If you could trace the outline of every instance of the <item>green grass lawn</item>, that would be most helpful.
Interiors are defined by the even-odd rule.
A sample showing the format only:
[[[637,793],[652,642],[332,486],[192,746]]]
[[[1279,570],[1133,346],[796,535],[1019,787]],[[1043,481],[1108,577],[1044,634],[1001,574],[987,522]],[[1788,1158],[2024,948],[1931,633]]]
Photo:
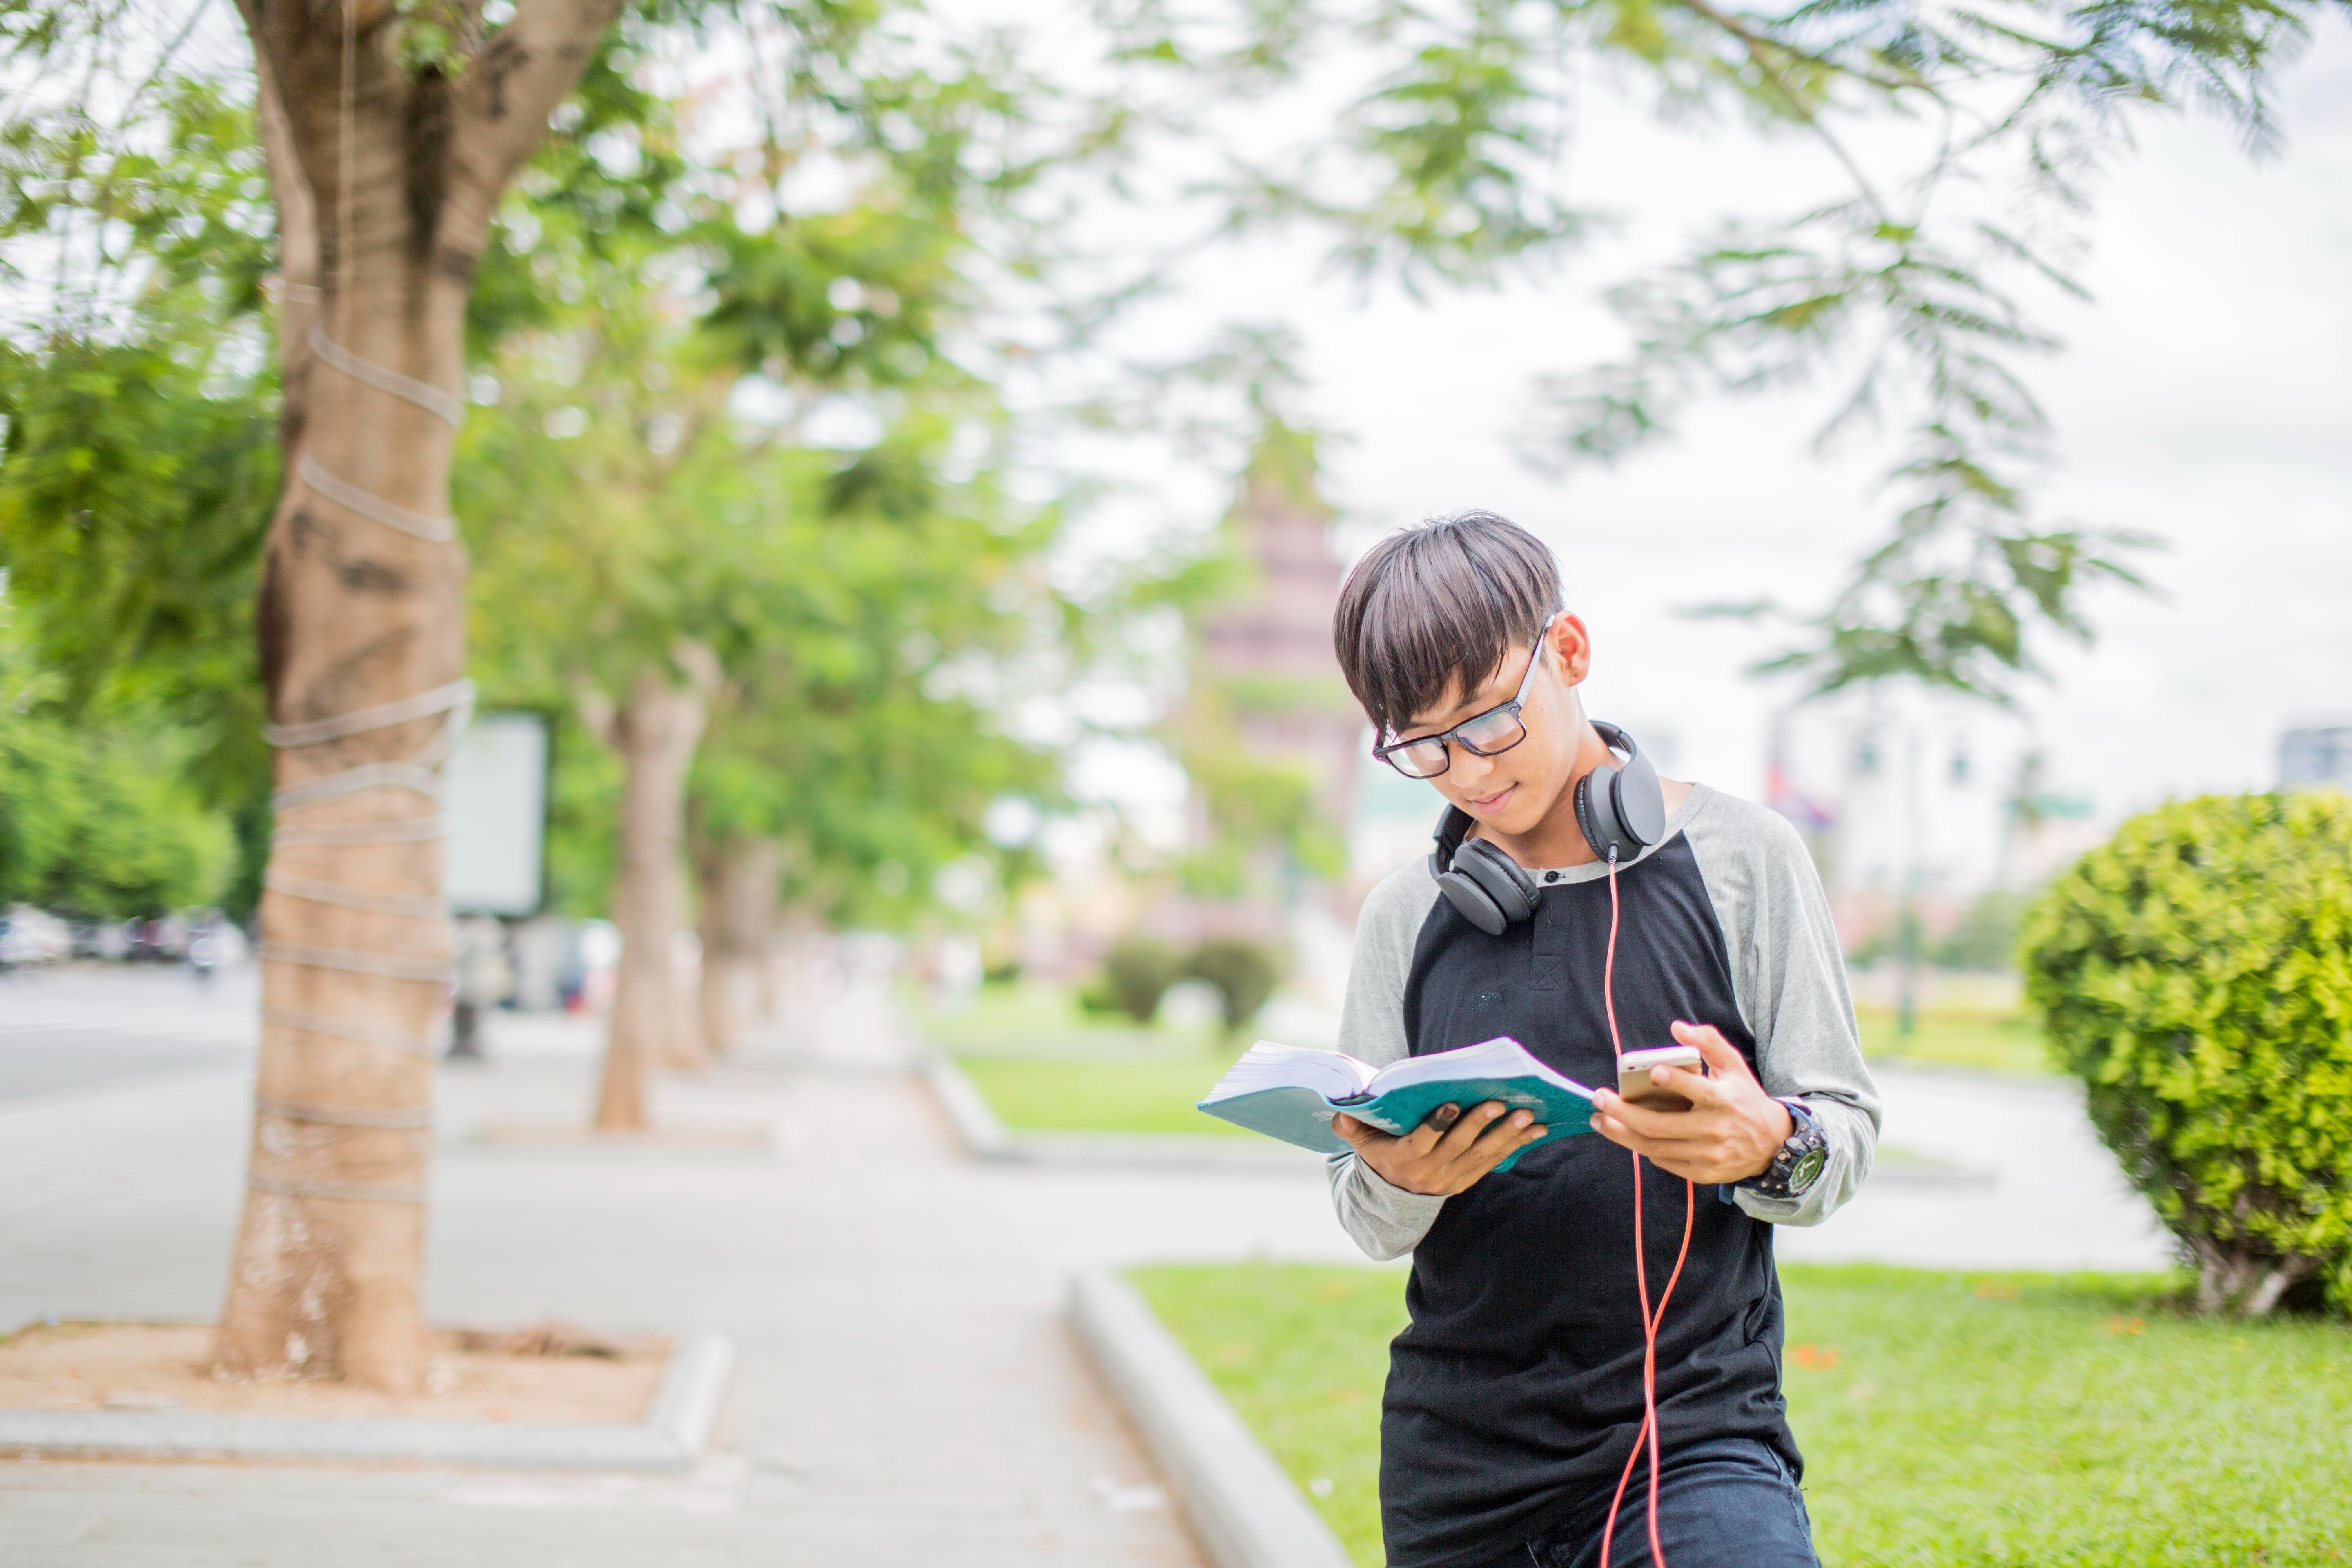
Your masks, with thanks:
[[[1019,985],[985,987],[971,1003],[952,1013],[918,1013],[929,1039],[951,1055],[1010,1129],[1030,1131],[1246,1135],[1243,1129],[1197,1111],[1195,1104],[1239,1053],[1213,1028],[1181,1028],[1162,1024],[1141,1027],[1124,1018],[1085,1014],[1062,990]]]
[[[1907,1040],[1898,1035],[1894,1009],[1864,1007],[1857,1012],[1863,1047],[1867,1057],[2026,1074],[2047,1074],[2053,1071],[2040,1031],[2028,1018],[2012,1014],[1955,1009],[1925,1010],[1915,1019],[1915,1031]]]
[[[2168,1279],[2141,1277],[1958,1274],[1870,1267],[1785,1267],[1789,1315],[1787,1384],[1793,1426],[1808,1460],[1807,1494],[1825,1568],[1885,1564],[1911,1568],[2161,1568],[2317,1565],[2352,1562],[2352,1326],[2321,1321],[2218,1322],[2180,1315]],[[1379,1565],[1376,1425],[1389,1337],[1403,1323],[1402,1272],[1370,1268],[1244,1265],[1140,1268],[1137,1285],[1330,1521],[1360,1564]]]
[[[952,1013],[915,1008],[928,1038],[955,1058],[1009,1128],[1036,1131],[1243,1135],[1243,1130],[1197,1111],[1193,1106],[1239,1052],[1212,1027],[1139,1026],[1123,1018],[1083,1013],[1064,989],[1019,984],[990,986]],[[1926,1011],[1908,1042],[1897,1040],[1892,1011],[1866,1009],[1859,1016],[1865,1053],[1877,1058],[2021,1073],[2049,1072],[2039,1032],[2025,1019],[2000,1011],[1953,1007]]]
[[[1197,1110],[1196,1104],[1229,1063],[1202,1053],[1186,1061],[1148,1060],[1123,1062],[960,1056],[958,1063],[1008,1127],[1021,1130],[1255,1136],[1243,1128]]]
[[[986,985],[971,1000],[950,1011],[937,1010],[910,996],[911,1009],[923,1032],[934,1044],[960,1058],[992,1057],[1091,1059],[1119,1063],[1141,1060],[1202,1059],[1223,1047],[1213,1028],[1181,1028],[1161,1023],[1139,1026],[1123,1016],[1090,1014],[1079,1009],[1067,990],[1036,984]]]

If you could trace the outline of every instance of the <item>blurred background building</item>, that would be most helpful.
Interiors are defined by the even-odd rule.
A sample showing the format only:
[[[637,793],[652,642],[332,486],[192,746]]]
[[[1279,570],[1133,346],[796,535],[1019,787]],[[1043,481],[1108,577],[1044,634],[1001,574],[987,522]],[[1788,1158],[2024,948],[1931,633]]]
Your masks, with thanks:
[[[2340,718],[2332,722],[2286,729],[2281,735],[2278,750],[2280,787],[2330,785],[2352,787],[2352,718]]]

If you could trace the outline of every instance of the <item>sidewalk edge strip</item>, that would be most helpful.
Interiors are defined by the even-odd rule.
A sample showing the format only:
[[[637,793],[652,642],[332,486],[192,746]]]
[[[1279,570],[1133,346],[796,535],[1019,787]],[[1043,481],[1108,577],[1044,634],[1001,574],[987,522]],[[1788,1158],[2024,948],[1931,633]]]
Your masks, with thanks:
[[[637,1423],[552,1424],[257,1416],[197,1413],[0,1409],[0,1455],[29,1453],[61,1458],[362,1460],[496,1468],[572,1468],[677,1471],[692,1468],[709,1442],[732,1360],[732,1347],[723,1336],[705,1331],[688,1338],[671,1356],[645,1420]]]
[[[733,1346],[724,1335],[703,1331],[682,1342],[665,1369],[643,1426],[676,1447],[681,1466],[691,1464],[707,1446],[717,1419],[733,1360]]]
[[[1070,1322],[1105,1380],[1142,1436],[1215,1568],[1351,1568],[1351,1561],[1333,1532],[1130,1284],[1113,1274],[1091,1271],[1075,1279],[1069,1307]]]
[[[934,1048],[926,1048],[919,1057],[919,1070],[967,1153],[976,1158],[995,1161],[1017,1161],[1028,1158],[1026,1151],[1012,1137],[979,1089],[947,1054]]]

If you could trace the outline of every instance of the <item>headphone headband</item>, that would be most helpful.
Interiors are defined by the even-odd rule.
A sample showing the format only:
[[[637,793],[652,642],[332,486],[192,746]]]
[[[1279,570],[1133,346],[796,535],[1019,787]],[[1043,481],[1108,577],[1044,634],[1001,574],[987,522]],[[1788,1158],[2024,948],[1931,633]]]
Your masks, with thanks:
[[[1572,805],[1580,831],[1596,857],[1626,865],[1663,839],[1665,814],[1656,773],[1630,734],[1615,724],[1591,720],[1591,727],[1612,751],[1625,759],[1595,767],[1575,784]],[[1440,817],[1429,862],[1430,873],[1453,908],[1482,931],[1499,936],[1509,925],[1532,917],[1541,894],[1532,878],[1493,841],[1467,837],[1476,819],[1449,801]]]

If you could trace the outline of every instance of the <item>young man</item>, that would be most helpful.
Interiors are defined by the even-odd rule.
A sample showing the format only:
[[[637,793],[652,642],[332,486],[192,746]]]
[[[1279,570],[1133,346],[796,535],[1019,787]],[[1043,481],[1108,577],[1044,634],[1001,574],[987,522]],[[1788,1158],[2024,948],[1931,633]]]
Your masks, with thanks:
[[[1816,874],[1793,829],[1762,807],[1627,766],[1622,784],[1653,790],[1647,845],[1618,857],[1613,1003],[1624,1050],[1685,1043],[1703,1053],[1706,1073],[1661,1068],[1652,1076],[1694,1103],[1674,1113],[1621,1100],[1603,990],[1612,889],[1575,809],[1578,781],[1622,761],[1585,716],[1578,691],[1593,655],[1584,625],[1563,611],[1553,558],[1538,540],[1500,517],[1473,512],[1391,535],[1366,555],[1342,590],[1334,638],[1346,679],[1382,738],[1381,756],[1467,816],[1446,824],[1504,852],[1527,875],[1534,912],[1492,933],[1464,915],[1420,860],[1382,880],[1364,903],[1345,1005],[1340,1048],[1375,1065],[1507,1035],[1596,1093],[1594,1131],[1529,1150],[1507,1173],[1492,1168],[1544,1131],[1496,1103],[1441,1111],[1407,1137],[1392,1138],[1343,1116],[1333,1123],[1355,1150],[1332,1161],[1333,1201],[1344,1227],[1376,1259],[1412,1254],[1408,1326],[1394,1342],[1382,1418],[1381,1500],[1390,1568],[1591,1568],[1643,1416],[1644,1337],[1634,1258],[1634,1151],[1640,1161],[1649,1294],[1654,1304],[1674,1265],[1690,1194],[1689,1256],[1656,1331],[1660,1542],[1673,1568],[1811,1568],[1815,1563],[1779,1378],[1783,1321],[1771,1248],[1774,1225],[1819,1223],[1859,1187],[1874,1152],[1879,1102],[1861,1057],[1836,936]],[[1635,1468],[1605,1568],[1649,1561],[1646,1468]]]

